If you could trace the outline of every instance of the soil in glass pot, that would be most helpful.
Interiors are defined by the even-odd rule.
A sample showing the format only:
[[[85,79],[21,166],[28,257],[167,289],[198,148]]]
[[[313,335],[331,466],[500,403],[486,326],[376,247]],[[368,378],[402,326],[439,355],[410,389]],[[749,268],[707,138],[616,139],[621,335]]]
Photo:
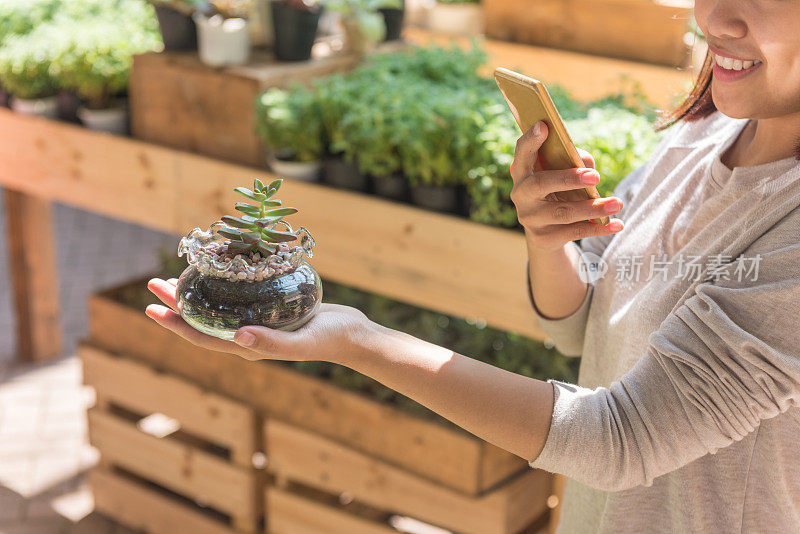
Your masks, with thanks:
[[[409,188],[407,179],[400,173],[393,173],[386,176],[371,176],[374,193],[378,196],[403,202],[409,201]]]
[[[384,41],[391,41],[400,40],[402,30],[405,11],[404,7],[405,3],[403,0],[403,8],[398,9],[394,8],[382,8],[378,10],[383,16],[386,28],[386,33]]]
[[[195,329],[221,339],[232,340],[235,333],[240,327],[255,325],[293,332],[311,319],[318,309],[322,299],[322,284],[318,274],[303,256],[313,257],[314,240],[305,228],[301,227],[295,233],[299,244],[279,243],[275,254],[264,258],[258,254],[234,254],[227,251],[228,242],[215,231],[216,227],[225,225],[219,220],[206,231],[196,228],[180,241],[178,256],[186,254],[189,265],[179,278],[177,289],[177,307],[182,318]]]
[[[271,4],[274,33],[274,51],[277,61],[304,61],[310,59],[312,49],[316,36],[322,8],[309,9],[297,0],[273,0]]]
[[[325,158],[323,164],[324,178],[324,182],[328,184],[336,187],[366,192],[370,190],[370,181],[368,176],[361,173],[355,161],[346,161],[341,154],[334,154]]]
[[[461,213],[461,200],[458,188],[455,186],[413,185],[410,189],[412,201],[416,205],[424,208],[448,213],[457,214]]]
[[[187,50],[197,50],[197,34],[196,25],[190,14],[187,14],[163,5],[156,4],[155,9],[159,24],[164,45],[164,50],[170,51]]]

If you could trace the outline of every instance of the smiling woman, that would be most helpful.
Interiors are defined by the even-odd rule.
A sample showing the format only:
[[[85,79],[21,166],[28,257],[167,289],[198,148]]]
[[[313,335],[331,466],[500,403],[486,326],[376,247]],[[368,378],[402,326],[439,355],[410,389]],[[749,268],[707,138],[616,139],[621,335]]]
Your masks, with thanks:
[[[800,162],[794,145],[800,134],[800,2],[768,0],[696,0],[696,20],[712,47],[697,83],[687,100],[658,124],[661,129],[679,122],[662,140],[652,157],[617,184],[614,197],[568,202],[553,200],[551,193],[599,183],[591,153],[581,153],[585,168],[562,171],[543,169],[536,154],[549,133],[545,123],[537,123],[518,140],[511,174],[515,185],[510,195],[525,233],[529,259],[529,295],[533,314],[562,354],[582,357],[578,384],[544,382],[514,374],[375,323],[354,308],[327,304],[303,327],[291,333],[250,326],[237,330],[233,343],[206,336],[189,327],[176,312],[175,284],[153,279],[149,286],[167,306],[149,306],[148,316],[197,344],[252,359],[326,360],[350,367],[408,396],[478,436],[530,461],[530,466],[568,475],[559,533],[722,532],[800,532],[800,351],[796,337],[800,300]],[[582,276],[585,256],[600,264],[599,272],[616,274],[587,280]],[[601,227],[586,220],[614,214],[610,224]]]

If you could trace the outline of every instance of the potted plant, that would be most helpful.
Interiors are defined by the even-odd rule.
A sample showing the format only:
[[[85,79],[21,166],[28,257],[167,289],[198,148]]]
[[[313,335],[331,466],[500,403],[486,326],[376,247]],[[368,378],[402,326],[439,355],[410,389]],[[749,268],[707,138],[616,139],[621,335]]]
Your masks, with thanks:
[[[248,18],[252,4],[251,0],[212,0],[202,9],[195,12],[193,17],[198,29],[198,47],[200,60],[207,65],[214,67],[237,65],[245,63],[249,60],[251,47]]]
[[[125,25],[118,27],[98,24],[84,26],[77,32],[55,62],[53,70],[63,86],[74,91],[83,102],[77,113],[80,120],[89,129],[124,135],[128,130],[127,107],[120,95],[126,91],[134,55],[157,49],[161,41],[155,29]]]
[[[345,33],[345,44],[347,49],[353,53],[362,55],[373,49],[376,44],[384,40],[387,29],[382,15],[377,11],[382,8],[391,8],[400,9],[402,5],[401,0],[327,0],[325,6],[330,10],[341,14],[341,20]]]
[[[165,50],[169,51],[176,50],[197,50],[197,35],[196,26],[192,16],[197,8],[205,4],[205,0],[149,0],[154,7],[157,16]]]
[[[364,83],[359,95],[359,100],[353,102],[348,111],[341,119],[339,128],[347,141],[347,151],[357,155],[357,163],[360,173],[370,176],[373,194],[399,201],[407,201],[409,196],[408,182],[402,172],[402,164],[398,147],[397,132],[401,130],[400,124],[405,118],[406,101],[411,82],[405,84]]]
[[[198,330],[221,339],[231,340],[238,328],[249,325],[258,325],[281,330],[295,330],[311,319],[321,303],[322,287],[319,275],[303,256],[313,257],[314,240],[304,227],[294,230],[284,217],[296,213],[297,208],[281,207],[281,201],[273,198],[283,182],[279,178],[266,186],[257,178],[252,190],[239,186],[234,190],[253,203],[239,202],[234,206],[242,216],[224,216],[206,231],[196,228],[180,241],[178,256],[187,255],[189,265],[178,280],[176,298],[179,312],[186,322]]]
[[[352,74],[348,75],[337,74],[314,81],[314,88],[319,108],[320,117],[322,121],[323,145],[323,182],[338,187],[360,191],[369,191],[370,183],[368,176],[361,172],[356,161],[356,155],[342,127],[343,119],[355,103],[359,101],[359,92],[368,87],[363,80]]]
[[[383,17],[386,30],[385,34],[384,41],[393,41],[400,40],[405,12],[405,0],[400,0],[400,7],[388,7],[380,8],[379,11]]]
[[[64,37],[57,33],[59,29],[49,24],[44,24],[37,29],[25,34],[8,35],[2,42],[0,49],[0,75],[5,89],[11,97],[10,105],[13,110],[19,113],[50,118],[57,118],[57,100],[56,95],[60,89],[59,81],[52,73],[51,65],[53,57]]]
[[[323,5],[317,0],[272,0],[271,5],[274,34],[274,51],[276,59],[280,61],[302,61],[310,59],[312,49],[316,36]]]
[[[410,183],[412,200],[415,204],[430,209],[456,214],[463,214],[465,210],[463,205],[464,191],[469,171],[481,162],[480,135],[484,124],[478,95],[473,87],[460,90],[427,84],[420,87],[420,94],[415,98],[409,98],[406,104],[406,117],[398,132],[398,145],[401,155],[403,171]],[[455,107],[452,102],[460,102]]]
[[[483,13],[480,4],[480,0],[436,0],[435,5],[428,11],[427,24],[430,30],[447,34],[470,35],[478,35],[483,33],[484,29]]]
[[[269,147],[269,164],[273,172],[286,177],[306,181],[317,181],[320,175],[322,147],[322,125],[316,100],[312,92],[298,84],[294,84],[287,90],[276,88],[269,89],[258,97],[256,104],[257,133]]]

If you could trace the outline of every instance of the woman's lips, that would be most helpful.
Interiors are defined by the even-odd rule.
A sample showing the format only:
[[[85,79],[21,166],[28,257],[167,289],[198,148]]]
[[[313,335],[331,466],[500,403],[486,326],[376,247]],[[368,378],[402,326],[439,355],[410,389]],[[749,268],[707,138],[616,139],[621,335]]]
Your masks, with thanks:
[[[762,63],[760,62],[748,68],[739,70],[726,69],[716,63],[714,64],[713,71],[713,77],[721,81],[733,81],[738,80],[750,75],[761,67]]]

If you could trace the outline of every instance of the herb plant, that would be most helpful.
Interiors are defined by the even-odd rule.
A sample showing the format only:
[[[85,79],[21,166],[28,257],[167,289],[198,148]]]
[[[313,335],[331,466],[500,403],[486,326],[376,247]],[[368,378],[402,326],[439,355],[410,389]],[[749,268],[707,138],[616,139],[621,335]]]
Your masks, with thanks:
[[[253,190],[243,187],[236,187],[235,191],[249,200],[258,203],[254,205],[246,202],[236,202],[235,209],[241,212],[241,216],[223,216],[221,220],[227,226],[215,229],[217,233],[223,237],[229,239],[228,250],[233,253],[253,254],[258,253],[267,256],[276,252],[276,244],[292,241],[296,239],[291,227],[282,217],[297,213],[297,208],[287,207],[281,207],[281,201],[273,197],[283,183],[283,179],[278,179],[265,186],[261,180],[255,178]],[[279,223],[287,227],[288,231],[274,229]]]
[[[284,153],[293,161],[302,162],[320,160],[323,145],[322,136],[322,126],[318,103],[313,93],[299,84],[294,84],[287,90],[272,88],[261,94],[256,101],[256,126],[258,134],[272,150],[279,154]]]

